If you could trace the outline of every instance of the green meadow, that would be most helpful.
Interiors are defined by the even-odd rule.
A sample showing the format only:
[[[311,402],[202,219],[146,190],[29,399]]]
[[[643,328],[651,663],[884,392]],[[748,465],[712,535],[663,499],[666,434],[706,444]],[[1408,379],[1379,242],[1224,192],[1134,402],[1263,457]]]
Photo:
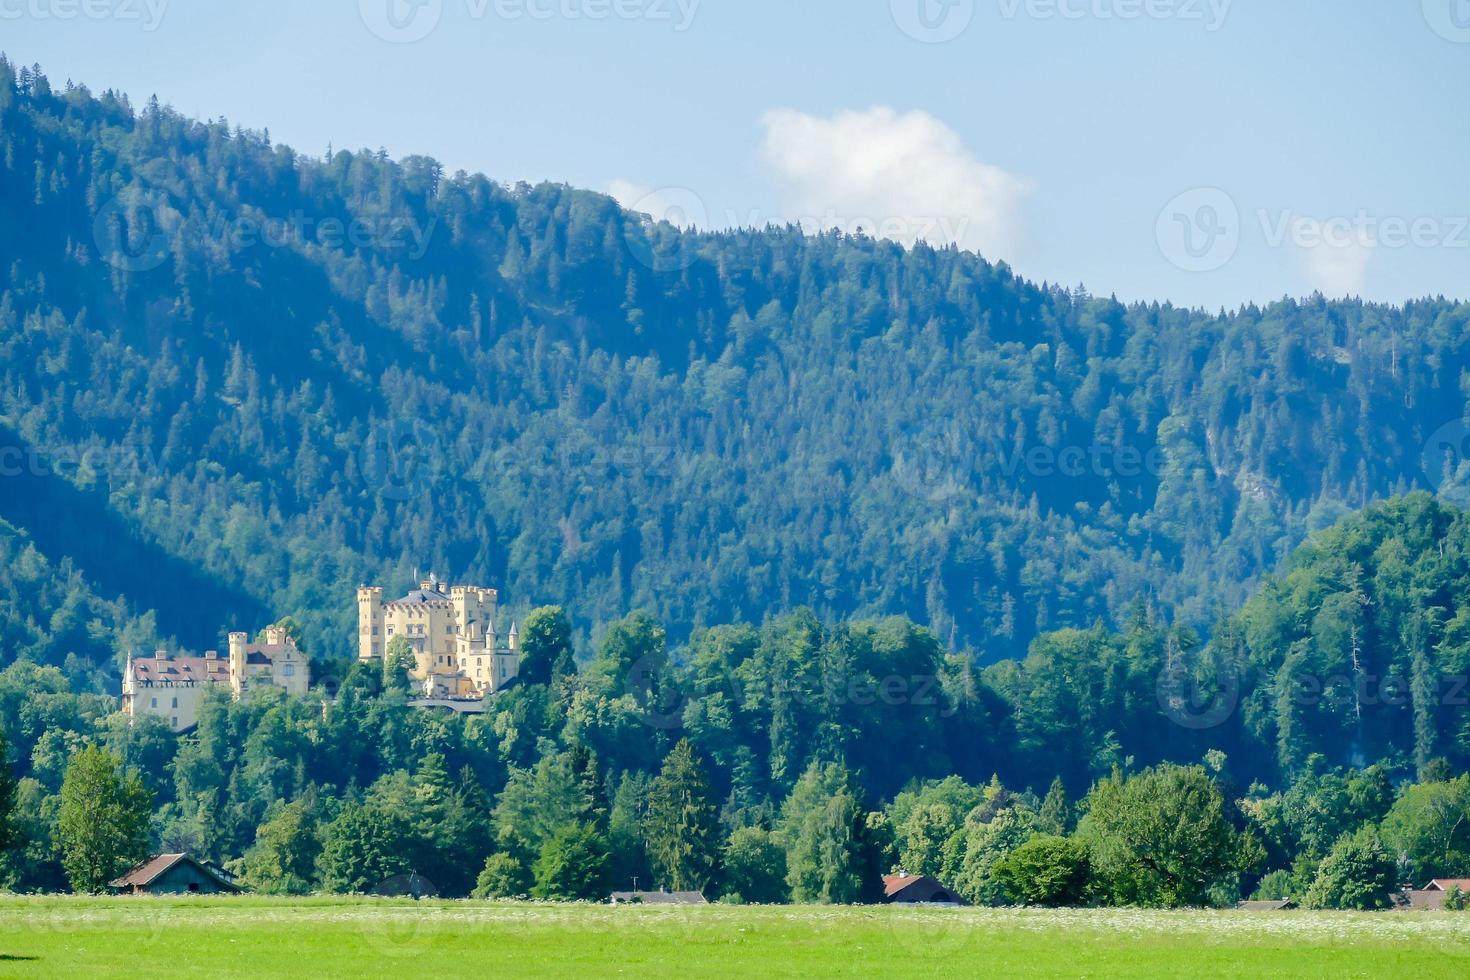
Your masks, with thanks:
[[[669,908],[358,900],[0,898],[0,977],[188,976],[192,977],[474,975],[862,976],[891,975],[1138,977],[1462,977],[1470,975],[1470,914],[1079,910],[1075,911],[905,909],[889,907],[734,907]]]

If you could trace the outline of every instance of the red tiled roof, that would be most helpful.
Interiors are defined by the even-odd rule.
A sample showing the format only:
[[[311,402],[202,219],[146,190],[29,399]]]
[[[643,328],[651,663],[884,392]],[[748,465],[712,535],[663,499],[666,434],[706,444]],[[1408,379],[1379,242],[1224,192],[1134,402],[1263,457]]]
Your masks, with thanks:
[[[906,888],[915,883],[923,880],[925,876],[917,875],[889,875],[883,877],[884,888],[886,897],[891,897]]]
[[[133,678],[140,683],[229,683],[229,660],[227,656],[213,657],[183,657],[170,659],[148,658],[135,658],[132,662]],[[307,660],[299,650],[288,644],[250,644],[245,647],[247,664],[254,666],[271,666],[279,659],[284,659],[288,651],[301,660]]]
[[[124,875],[110,883],[111,888],[124,889],[147,886],[178,864],[186,861],[210,876],[227,889],[238,890],[237,886],[211,865],[197,860],[184,853],[156,855],[136,866]]]
[[[111,883],[111,887],[120,888],[139,886],[146,886],[188,855],[180,854],[163,854],[157,855],[136,866],[126,874]]]
[[[1460,879],[1436,879],[1430,882],[1425,888],[1425,890],[1434,890],[1448,892],[1453,888],[1457,886],[1468,895],[1470,895],[1470,878],[1464,878]]]
[[[147,683],[227,683],[229,678],[229,666],[227,658],[209,659],[202,657],[190,657],[173,659],[141,658],[132,660],[133,677],[136,681]]]

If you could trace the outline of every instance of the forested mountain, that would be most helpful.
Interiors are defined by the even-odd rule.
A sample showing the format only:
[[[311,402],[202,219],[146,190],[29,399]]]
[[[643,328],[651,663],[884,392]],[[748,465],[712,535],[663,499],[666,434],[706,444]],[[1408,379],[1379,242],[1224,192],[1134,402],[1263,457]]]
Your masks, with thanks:
[[[1218,313],[1119,302],[1024,279],[976,254],[781,227],[698,234],[651,223],[604,196],[559,185],[513,185],[370,151],[305,155],[224,122],[189,120],[154,101],[144,108],[5,63],[0,69],[0,440],[7,468],[0,486],[0,655],[70,665],[73,679],[156,636],[196,649],[219,643],[219,631],[295,616],[314,654],[349,651],[356,583],[405,584],[417,568],[499,587],[517,607],[563,603],[583,639],[631,609],[647,608],[680,640],[699,628],[811,607],[821,620],[903,613],[987,660],[1020,655],[1045,630],[1126,624],[1138,602],[1204,633],[1312,530],[1376,498],[1426,485],[1422,451],[1431,434],[1465,414],[1469,306],[1434,299],[1387,307],[1315,298]]]
[[[1038,637],[1026,659],[981,667],[905,619],[822,623],[810,612],[697,630],[679,657],[659,623],[640,612],[611,623],[580,668],[571,657],[569,623],[555,607],[528,616],[521,680],[472,716],[410,708],[402,664],[354,663],[340,683],[292,697],[274,686],[235,702],[224,689],[207,693],[192,736],[180,739],[162,718],[145,712],[132,724],[113,698],[73,691],[60,670],[20,661],[0,671],[0,761],[0,866],[0,886],[41,889],[98,887],[78,871],[68,826],[86,820],[81,780],[120,781],[132,803],[117,866],[157,849],[231,861],[252,887],[275,892],[359,892],[409,870],[427,876],[448,894],[604,900],[613,885],[639,881],[749,901],[849,902],[873,899],[880,873],[899,867],[940,876],[972,903],[997,904],[1230,905],[1245,894],[1300,898],[1317,907],[1380,908],[1398,883],[1461,876],[1470,863],[1470,741],[1465,683],[1470,661],[1470,514],[1420,493],[1371,507],[1316,536],[1204,646],[1186,629],[1157,622],[1139,605],[1124,629],[1064,630]]]

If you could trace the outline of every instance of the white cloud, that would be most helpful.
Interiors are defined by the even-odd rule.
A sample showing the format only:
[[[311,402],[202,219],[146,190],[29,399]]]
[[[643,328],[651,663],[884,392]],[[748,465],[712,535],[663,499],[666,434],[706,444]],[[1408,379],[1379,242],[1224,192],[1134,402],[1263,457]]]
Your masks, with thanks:
[[[1303,218],[1300,222],[1294,242],[1311,287],[1330,298],[1360,296],[1365,292],[1368,267],[1377,246],[1376,238],[1362,228],[1351,230],[1337,227],[1338,223]]]
[[[1022,238],[1018,209],[1030,183],[978,159],[954,130],[938,119],[922,111],[903,113],[881,106],[821,118],[785,108],[764,115],[763,156],[782,194],[786,220],[799,220],[810,230],[834,227],[892,239],[910,245],[919,239],[935,244],[955,243],[994,258],[1011,259]]]

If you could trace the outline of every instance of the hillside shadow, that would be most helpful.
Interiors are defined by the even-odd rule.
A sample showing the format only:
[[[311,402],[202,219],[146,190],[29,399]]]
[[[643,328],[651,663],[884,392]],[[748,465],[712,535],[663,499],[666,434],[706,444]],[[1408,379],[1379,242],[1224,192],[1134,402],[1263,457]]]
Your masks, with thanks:
[[[46,455],[6,426],[0,427],[0,517],[26,532],[38,550],[55,566],[67,557],[101,598],[124,597],[136,612],[154,611],[161,634],[177,638],[186,648],[201,649],[215,645],[222,625],[248,629],[266,621],[267,611],[256,599],[198,568],[147,539],[112,508],[104,491],[86,492],[34,461],[45,461]]]

